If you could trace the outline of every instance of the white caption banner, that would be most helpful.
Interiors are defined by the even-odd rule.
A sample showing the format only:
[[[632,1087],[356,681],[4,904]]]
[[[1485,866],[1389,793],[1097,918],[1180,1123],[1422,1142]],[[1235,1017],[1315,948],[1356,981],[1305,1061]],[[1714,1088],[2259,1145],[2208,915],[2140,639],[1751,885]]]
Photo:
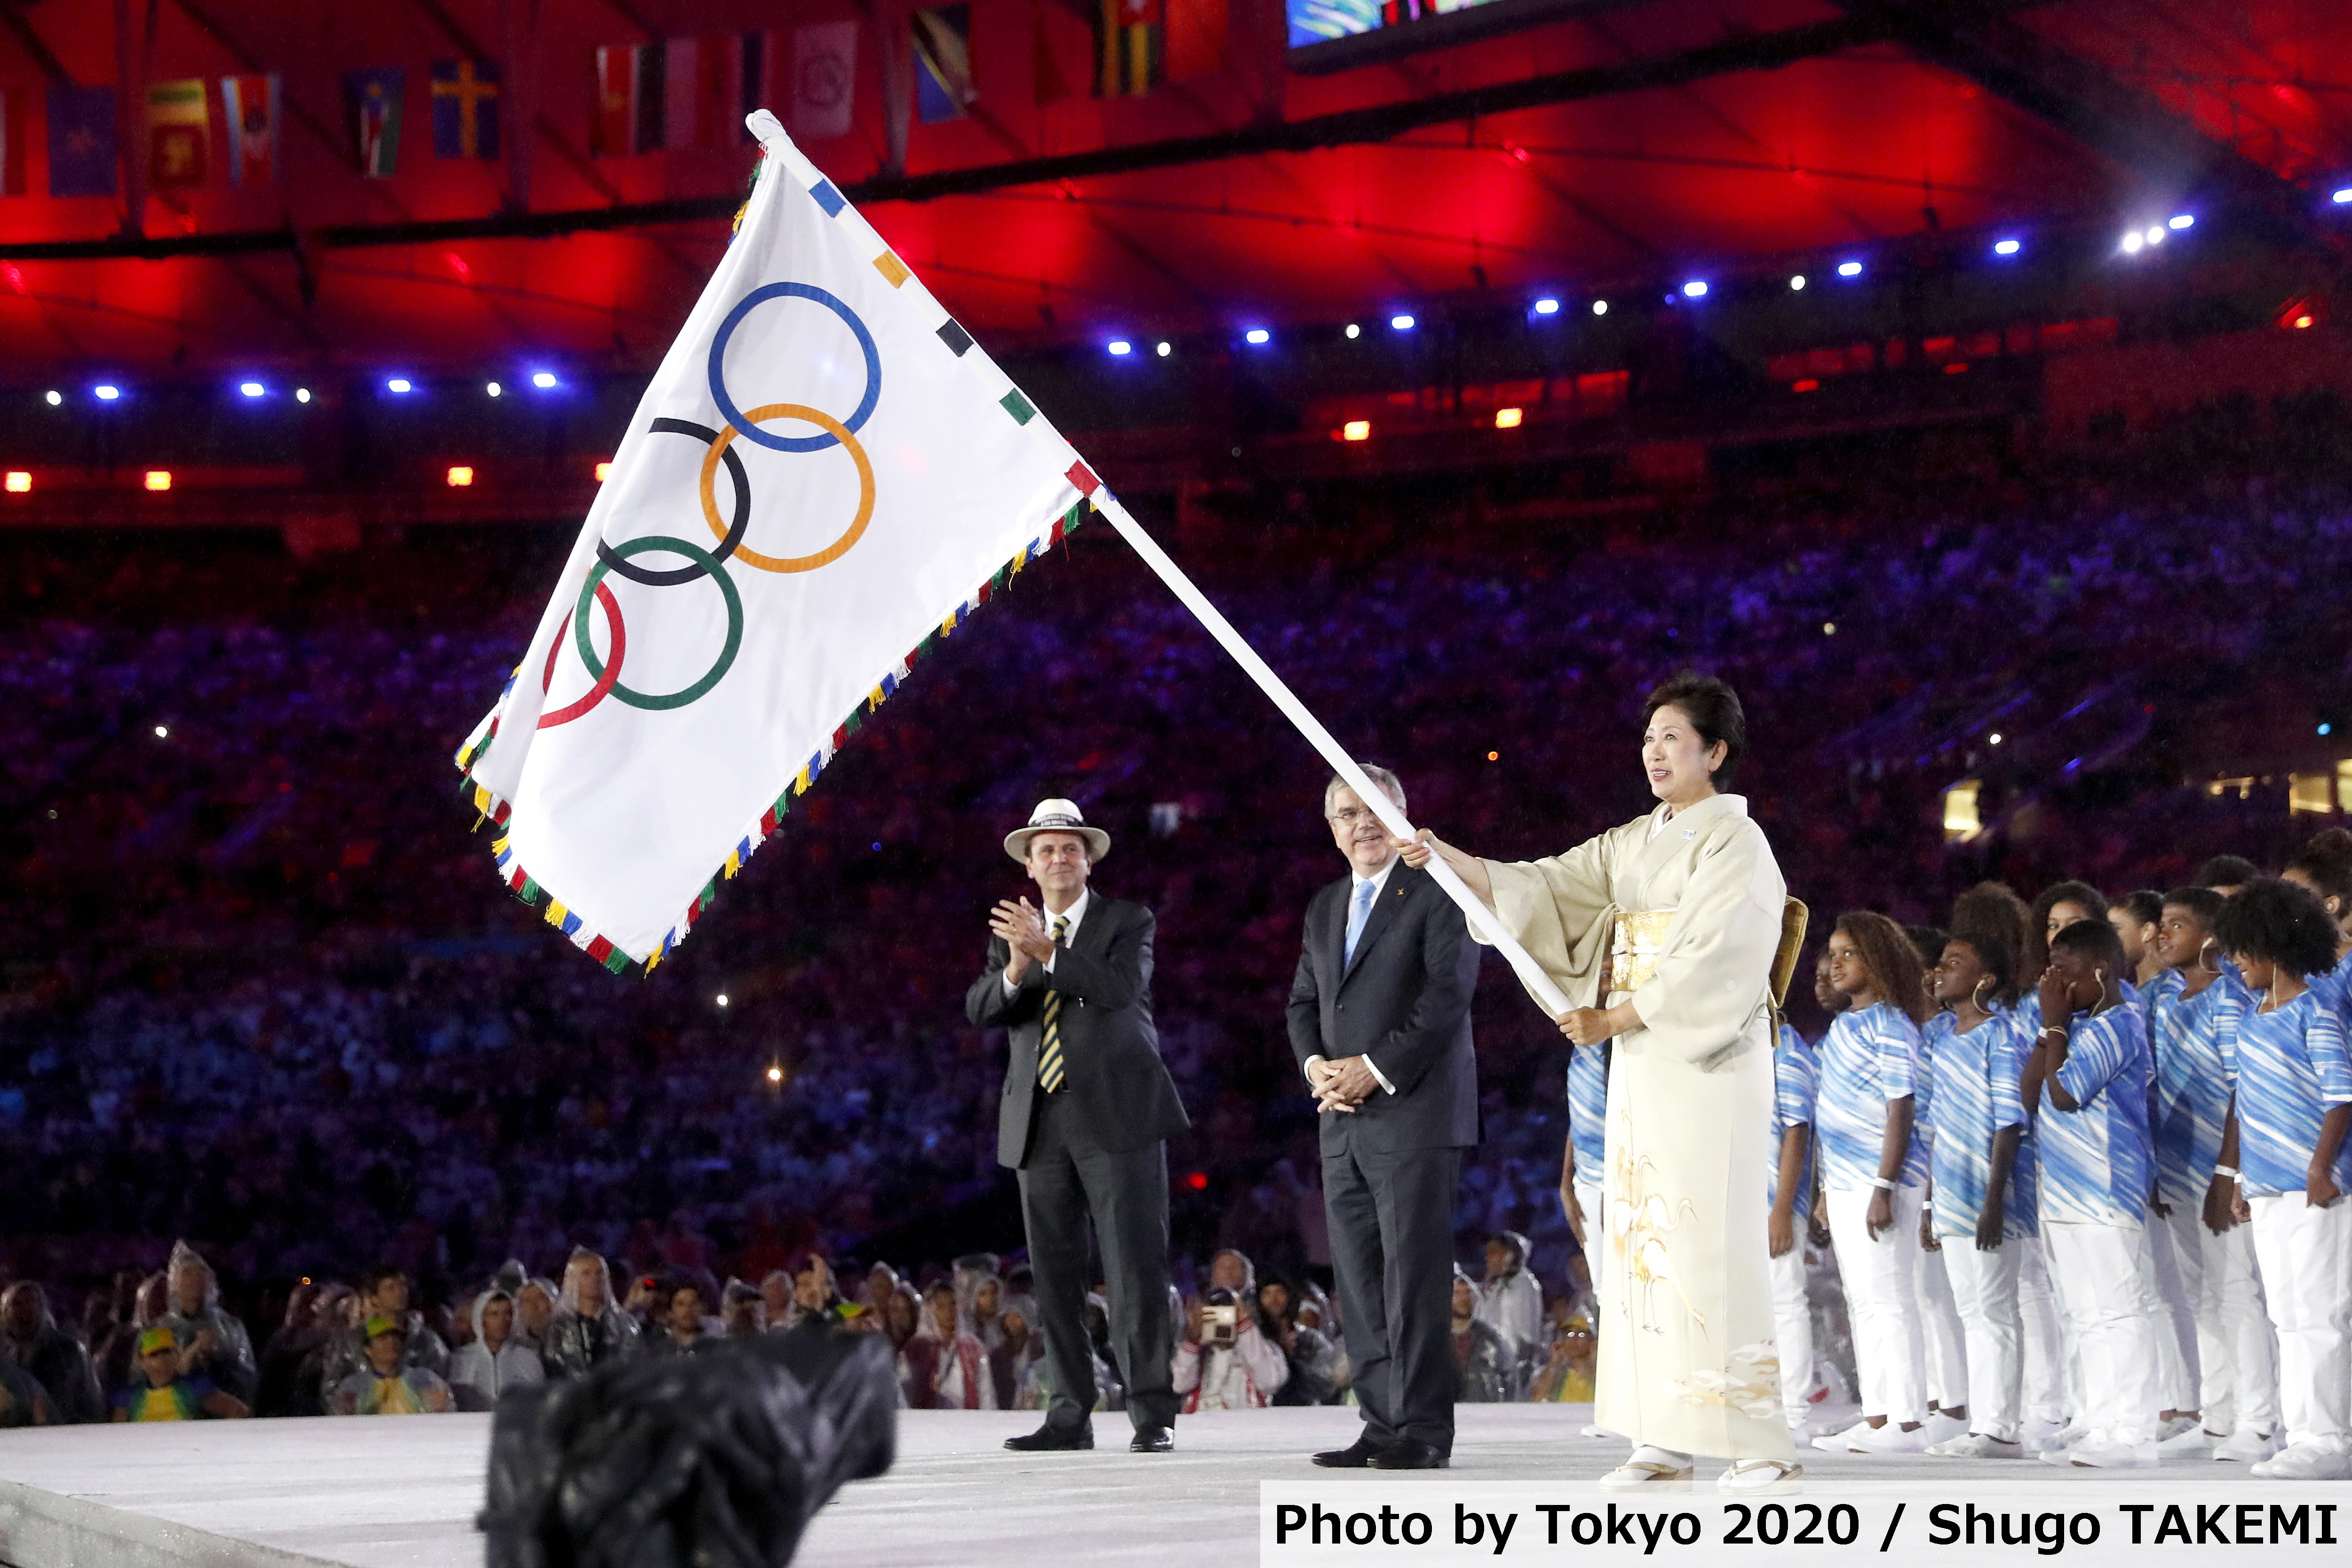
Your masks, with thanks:
[[[2022,1464],[2014,1478],[1969,1479],[1927,1486],[1927,1477],[1894,1476],[1868,1487],[1825,1482],[1802,1496],[1732,1500],[1705,1483],[1681,1494],[1603,1495],[1589,1482],[1474,1484],[1413,1476],[1260,1483],[1260,1568],[1304,1568],[1377,1560],[1444,1565],[1507,1563],[1723,1564],[1801,1557],[1810,1562],[1919,1558],[1954,1565],[2058,1558],[2075,1565],[2179,1560],[2224,1550],[2237,1559],[2352,1562],[2352,1486],[2213,1480],[2202,1475],[2060,1471]]]

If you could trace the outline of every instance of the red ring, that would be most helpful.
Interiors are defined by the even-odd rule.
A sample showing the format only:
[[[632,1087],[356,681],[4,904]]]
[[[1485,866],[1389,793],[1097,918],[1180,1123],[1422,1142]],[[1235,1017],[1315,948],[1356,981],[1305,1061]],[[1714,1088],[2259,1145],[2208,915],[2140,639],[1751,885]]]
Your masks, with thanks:
[[[553,712],[542,714],[536,727],[541,730],[569,722],[592,710],[616,685],[625,651],[625,630],[614,594],[606,584],[599,583],[594,595],[606,614],[612,632],[612,650],[604,670],[593,688],[580,700]],[[572,618],[568,611],[564,626],[551,648],[542,679],[542,695],[550,689],[556,658],[564,644]]]

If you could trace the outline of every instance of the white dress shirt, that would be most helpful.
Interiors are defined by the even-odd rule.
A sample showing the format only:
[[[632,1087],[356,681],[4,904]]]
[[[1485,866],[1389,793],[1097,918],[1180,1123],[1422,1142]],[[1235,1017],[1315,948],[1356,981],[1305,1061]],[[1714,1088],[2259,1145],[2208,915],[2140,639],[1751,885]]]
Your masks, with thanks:
[[[1377,909],[1381,890],[1401,859],[1400,856],[1392,856],[1380,871],[1368,878],[1357,871],[1352,875],[1349,908],[1352,911],[1354,902],[1368,883],[1373,889],[1372,897],[1367,908],[1366,927],[1368,931],[1371,910]],[[1362,1059],[1382,1090],[1391,1095],[1396,1092],[1394,1086],[1386,1079],[1370,1055],[1366,1054]],[[1306,1065],[1310,1073],[1314,1066],[1327,1059],[1318,1053],[1308,1058]]]
[[[1057,915],[1048,910],[1041,911],[1046,931],[1051,933],[1055,919],[1066,921],[1065,931],[1054,955],[1050,956],[1042,966],[1046,974],[1052,974],[1060,947],[1073,942],[1091,899],[1090,889],[1083,888],[1068,910]],[[1018,990],[1017,983],[1011,977],[1009,966],[1003,982],[1007,997]]]

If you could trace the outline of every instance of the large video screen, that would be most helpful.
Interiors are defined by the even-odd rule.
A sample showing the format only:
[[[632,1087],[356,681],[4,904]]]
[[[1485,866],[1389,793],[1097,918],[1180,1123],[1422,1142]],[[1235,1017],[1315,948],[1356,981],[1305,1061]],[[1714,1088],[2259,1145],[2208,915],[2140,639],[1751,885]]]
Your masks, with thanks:
[[[1405,52],[1461,43],[1581,12],[1605,9],[1626,0],[1285,0],[1291,68],[1311,74],[1346,69]]]

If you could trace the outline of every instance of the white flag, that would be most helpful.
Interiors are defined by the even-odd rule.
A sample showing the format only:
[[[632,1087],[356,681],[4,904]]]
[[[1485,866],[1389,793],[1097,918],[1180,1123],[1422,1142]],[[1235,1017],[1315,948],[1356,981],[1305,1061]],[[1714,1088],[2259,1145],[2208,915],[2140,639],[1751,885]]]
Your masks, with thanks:
[[[520,668],[457,759],[476,804],[502,826],[493,847],[501,877],[576,943],[614,971],[666,954],[859,723],[889,696],[933,637],[951,630],[1000,581],[1053,546],[1098,485],[1076,454],[763,110],[748,120],[766,155],[738,234],[641,401]]]
[[[844,21],[800,26],[794,28],[791,110],[793,132],[805,140],[846,135],[852,131],[857,22]]]

